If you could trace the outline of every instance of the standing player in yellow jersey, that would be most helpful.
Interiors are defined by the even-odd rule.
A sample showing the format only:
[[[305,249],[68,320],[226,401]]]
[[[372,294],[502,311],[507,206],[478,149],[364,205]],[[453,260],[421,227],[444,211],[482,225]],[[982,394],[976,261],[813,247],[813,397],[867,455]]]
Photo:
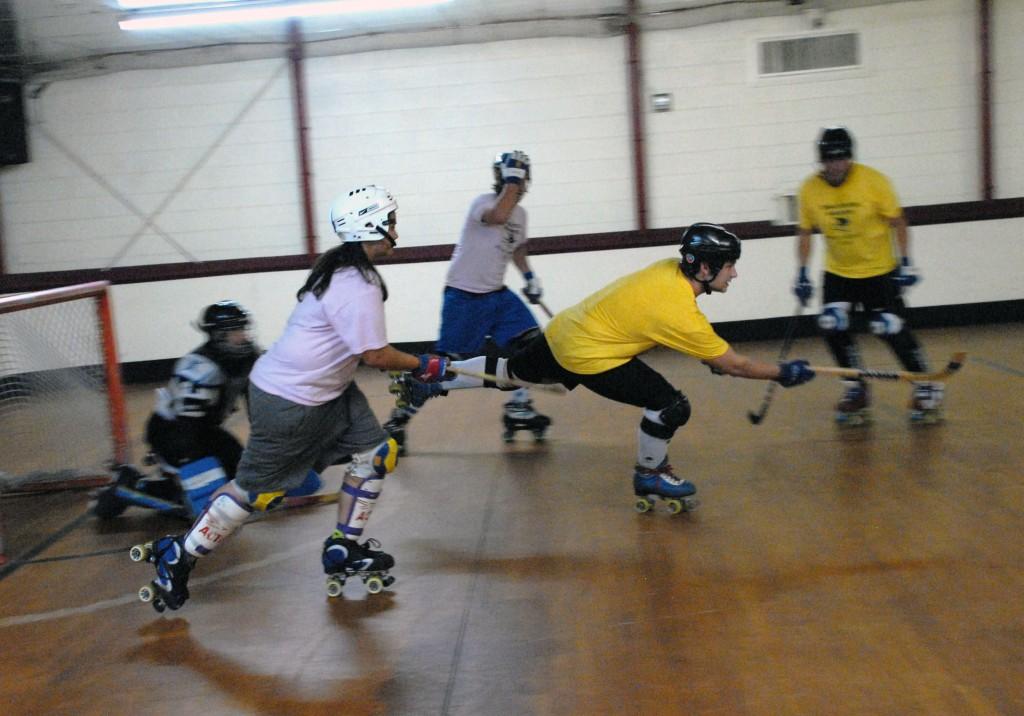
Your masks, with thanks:
[[[495,374],[500,380],[510,378],[533,383],[561,383],[571,390],[579,384],[606,398],[644,409],[638,432],[638,454],[633,478],[638,510],[645,511],[652,505],[651,496],[666,499],[674,512],[681,508],[697,491],[692,483],[675,475],[667,457],[667,445],[677,429],[687,423],[692,409],[686,396],[637,356],[659,345],[699,358],[716,372],[753,379],[774,380],[787,388],[809,381],[815,374],[803,359],[773,365],[742,356],[717,335],[697,305],[698,295],[725,291],[738,274],[735,265],[741,253],[740,239],[720,226],[700,222],[689,227],[682,236],[680,250],[682,260],[664,259],[614,282],[570,308],[557,314],[543,330],[515,351],[509,359],[482,357],[452,363],[452,367]],[[463,375],[452,381],[431,385],[408,382],[419,400],[447,389],[481,387],[481,380]]]
[[[826,253],[821,312],[817,321],[838,366],[862,368],[859,353],[850,331],[850,316],[860,305],[867,314],[871,331],[887,342],[907,371],[927,372],[926,360],[919,344],[906,323],[902,288],[914,285],[919,279],[909,257],[909,235],[906,220],[889,179],[875,169],[853,161],[853,139],[846,127],[825,127],[817,143],[822,170],[806,179],[799,192],[798,257],[800,270],[793,290],[805,307],[814,292],[807,271],[813,229],[817,228],[825,238]],[[857,380],[844,380],[844,391],[837,407],[837,421],[859,423],[865,421],[870,398],[865,382]],[[941,383],[919,382],[914,387],[911,399],[911,420],[930,420],[937,418],[944,390]]]

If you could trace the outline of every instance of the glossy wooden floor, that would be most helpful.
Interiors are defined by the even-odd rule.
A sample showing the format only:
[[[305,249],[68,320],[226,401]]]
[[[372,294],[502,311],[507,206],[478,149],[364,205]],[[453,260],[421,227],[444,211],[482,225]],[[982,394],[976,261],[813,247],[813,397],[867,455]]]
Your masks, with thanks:
[[[676,470],[698,483],[702,505],[693,515],[635,514],[630,483],[638,412],[578,390],[566,397],[537,396],[538,405],[555,420],[547,446],[501,444],[499,417],[501,393],[469,390],[429,404],[413,425],[409,455],[390,478],[370,530],[398,560],[393,590],[373,597],[351,582],[340,599],[326,599],[319,546],[335,522],[331,506],[279,512],[246,527],[193,572],[192,599],[180,612],[161,617],[134,597],[151,568],[128,561],[131,544],[182,528],[182,524],[135,509],[105,524],[86,514],[87,496],[78,493],[6,500],[10,553],[29,558],[0,580],[0,713],[22,714],[1023,714],[1024,691],[1024,325],[1004,325],[920,333],[935,364],[963,348],[971,361],[949,385],[946,424],[912,428],[905,419],[906,384],[875,384],[875,424],[841,431],[830,420],[839,387],[833,378],[778,393],[766,421],[756,428],[745,417],[762,399],[765,384],[712,376],[698,362],[664,352],[649,359],[691,397],[695,413],[670,447]],[[383,375],[366,371],[359,380],[381,416],[390,406]],[[867,360],[880,368],[895,364],[878,341],[862,339]],[[828,364],[822,343],[807,338],[791,352]],[[131,395],[136,431],[149,408],[148,390]],[[778,343],[739,345],[741,350],[773,359]]]

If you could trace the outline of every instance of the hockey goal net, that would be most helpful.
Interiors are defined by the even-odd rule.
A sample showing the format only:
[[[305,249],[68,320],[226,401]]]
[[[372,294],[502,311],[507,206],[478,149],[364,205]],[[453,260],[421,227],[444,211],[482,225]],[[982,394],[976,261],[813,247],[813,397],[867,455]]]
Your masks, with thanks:
[[[89,487],[109,480],[111,464],[128,461],[124,403],[107,282],[96,282],[43,291],[0,297],[0,433],[3,437],[3,448],[0,452],[0,499],[3,493]],[[3,554],[2,527],[0,523],[0,560]]]

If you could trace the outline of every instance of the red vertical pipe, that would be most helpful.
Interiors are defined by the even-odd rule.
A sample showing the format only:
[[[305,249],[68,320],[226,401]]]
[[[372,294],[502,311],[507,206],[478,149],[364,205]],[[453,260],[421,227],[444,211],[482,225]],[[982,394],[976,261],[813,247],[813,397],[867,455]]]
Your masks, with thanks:
[[[292,73],[293,96],[295,108],[295,122],[297,133],[297,149],[299,165],[299,173],[304,219],[306,252],[311,258],[316,256],[317,252],[312,190],[312,174],[310,166],[308,138],[308,124],[304,78],[304,66],[303,39],[299,20],[292,19],[289,23],[288,28],[290,44],[289,57]]]
[[[97,308],[97,315],[102,335],[102,340],[106,371],[107,390],[109,398],[108,408],[111,426],[115,461],[119,464],[129,463],[129,452],[127,435],[125,402],[113,326],[112,312],[108,287],[98,295]]]
[[[638,0],[627,0],[628,21],[626,31],[628,54],[627,73],[629,86],[635,184],[636,228],[642,231],[647,230],[647,198],[645,152],[645,139],[642,71],[640,45],[640,32],[635,20],[638,10]]]
[[[992,142],[991,79],[992,75],[990,54],[991,48],[990,27],[991,19],[991,0],[978,0],[980,63],[980,110],[981,150],[981,180],[984,201],[994,199],[993,161]]]

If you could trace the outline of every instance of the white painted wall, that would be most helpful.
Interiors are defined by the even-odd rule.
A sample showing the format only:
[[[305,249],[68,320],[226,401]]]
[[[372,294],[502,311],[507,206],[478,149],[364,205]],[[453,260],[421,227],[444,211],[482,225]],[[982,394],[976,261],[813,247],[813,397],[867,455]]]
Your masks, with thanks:
[[[288,67],[284,59],[166,70],[140,71],[52,83],[30,102],[32,163],[0,170],[0,206],[8,270],[22,272],[301,253],[303,245]],[[643,57],[648,91],[674,93],[675,111],[647,116],[651,227],[681,226],[696,220],[730,222],[773,218],[772,197],[813,171],[814,137],[822,124],[846,122],[857,137],[859,158],[890,175],[907,206],[980,199],[975,4],[957,0],[921,0],[828,13],[826,28],[858,30],[863,36],[864,69],[758,81],[754,76],[753,40],[806,32],[803,19],[783,16],[643,34]],[[399,198],[401,246],[453,243],[471,197],[489,188],[491,156],[498,150],[522,146],[534,160],[535,182],[526,201],[531,236],[555,236],[634,228],[624,38],[538,39],[309,58],[306,67],[316,215],[325,218],[332,196],[356,184],[374,182],[389,186]],[[131,361],[177,356],[199,338],[188,326],[204,305],[230,296],[253,310],[264,344],[276,338],[303,279],[303,271],[117,286],[114,292],[122,358]],[[926,279],[909,297],[916,306],[1022,298],[1022,220],[916,228],[914,254]],[[994,21],[996,188],[999,197],[1024,195],[1024,48],[1024,3],[996,0]],[[785,316],[791,312],[792,239],[748,241],[737,281],[726,297],[707,297],[702,304],[713,321]],[[664,248],[534,257],[552,308],[563,308],[620,275],[674,252]],[[395,341],[429,340],[435,335],[445,263],[383,267],[393,297],[388,306],[390,338]],[[982,281],[961,281],[964,236],[1001,264]]]

